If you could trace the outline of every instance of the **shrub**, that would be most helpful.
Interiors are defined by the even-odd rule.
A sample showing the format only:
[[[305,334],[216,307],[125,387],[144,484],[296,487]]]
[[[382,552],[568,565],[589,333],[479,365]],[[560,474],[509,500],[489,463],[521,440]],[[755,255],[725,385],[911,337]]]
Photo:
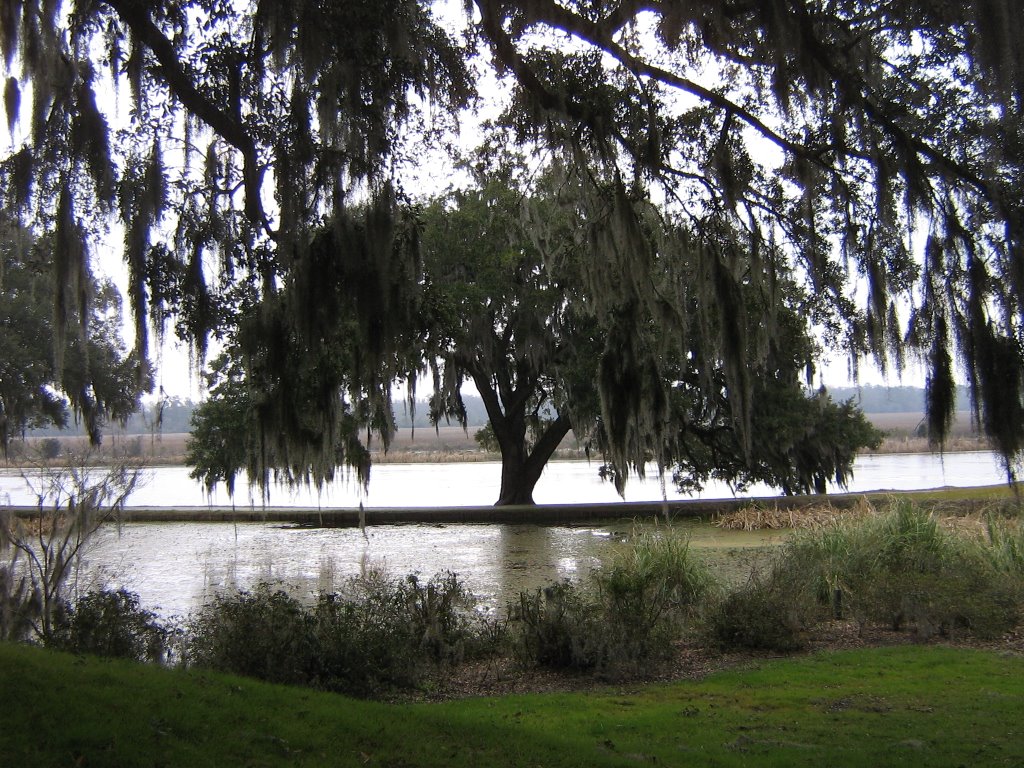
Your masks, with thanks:
[[[1017,585],[994,567],[993,561],[976,542],[943,529],[935,518],[907,502],[901,501],[893,504],[890,512],[867,526],[861,536],[863,553],[852,561],[850,571],[846,576],[851,604],[859,620],[886,622],[894,631],[909,627],[922,639],[963,629],[986,637],[1013,627],[1017,619]]]
[[[356,694],[375,693],[391,687],[412,687],[422,684],[428,676],[441,674],[446,666],[461,661],[466,654],[487,652],[484,623],[475,609],[475,602],[456,575],[446,571],[424,582],[415,574],[396,581],[377,574],[352,580],[341,594],[322,595],[312,613],[322,664],[318,684],[324,688]]]
[[[281,590],[274,591],[268,584],[259,584],[254,591],[219,596],[192,616],[187,626],[186,657],[189,663],[222,671],[253,677],[272,682],[294,684],[307,684],[316,677],[319,652],[308,613],[298,601]]]
[[[606,655],[607,638],[600,604],[578,584],[567,580],[529,593],[521,591],[517,604],[509,607],[510,620],[515,630],[514,648],[521,662],[554,668],[590,669],[601,664]]]
[[[486,653],[484,637],[497,638],[497,634],[476,614],[474,600],[454,573],[440,573],[426,582],[414,575],[394,580],[378,574],[351,579],[340,592],[320,595],[310,608],[284,593],[261,584],[254,592],[220,597],[201,611],[189,622],[187,646],[190,663],[282,683],[302,684],[355,695],[377,695],[392,689],[420,686],[431,676],[439,676],[448,665],[460,661],[467,652]]]
[[[793,593],[804,589],[835,616],[852,615],[860,624],[883,623],[895,631],[909,629],[922,639],[964,630],[987,637],[1012,627],[1018,617],[1022,579],[1013,575],[1014,545],[1011,535],[1004,539],[997,533],[988,545],[945,530],[936,519],[912,504],[901,500],[892,503],[888,511],[875,517],[849,522],[839,522],[824,530],[799,536],[788,545],[775,566],[778,578],[790,584]]]
[[[39,448],[40,457],[44,460],[56,460],[61,454],[62,447],[59,439],[55,437],[48,437],[40,441]]]
[[[668,532],[655,531],[635,534],[628,545],[618,552],[606,569],[593,572],[587,584],[563,582],[532,593],[522,593],[510,612],[517,634],[517,648],[522,659],[542,666],[598,670],[603,673],[613,675],[636,670],[667,652],[691,615],[712,590],[713,583],[707,567],[690,552],[688,539]]]
[[[167,633],[152,612],[140,608],[138,595],[122,590],[113,591],[92,591],[81,597],[73,604],[65,604],[65,608],[57,613],[51,633],[43,640],[48,647],[80,654],[85,653],[101,656],[132,659],[138,661],[161,661],[165,656]]]
[[[699,606],[712,590],[712,578],[706,565],[691,553],[688,538],[666,531],[635,533],[628,546],[616,554],[608,568],[594,574],[608,640],[605,663],[618,667],[642,663],[667,651],[673,637],[679,634],[692,612]]]
[[[786,652],[798,650],[805,646],[806,632],[818,619],[818,605],[807,590],[794,585],[786,579],[783,570],[771,568],[765,576],[754,572],[745,585],[732,591],[714,605],[705,618],[705,627],[710,639],[722,648],[746,648]]]

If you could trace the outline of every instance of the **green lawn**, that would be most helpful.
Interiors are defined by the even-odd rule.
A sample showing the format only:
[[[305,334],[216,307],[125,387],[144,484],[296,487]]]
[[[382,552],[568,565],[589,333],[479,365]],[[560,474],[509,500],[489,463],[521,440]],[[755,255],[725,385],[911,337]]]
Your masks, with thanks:
[[[591,766],[665,765],[670,766],[1024,766],[1024,658],[1003,653],[919,646],[814,655],[766,662],[754,669],[719,673],[703,681],[644,687],[633,691],[482,698],[435,704],[384,705],[209,673],[177,671],[53,653],[0,643],[0,765],[5,766]]]

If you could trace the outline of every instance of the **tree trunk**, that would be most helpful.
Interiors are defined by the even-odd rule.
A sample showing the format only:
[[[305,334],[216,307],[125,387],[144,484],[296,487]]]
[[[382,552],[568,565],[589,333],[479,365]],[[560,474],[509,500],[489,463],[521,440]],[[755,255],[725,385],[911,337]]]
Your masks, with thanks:
[[[527,420],[526,416],[527,396],[535,382],[512,387],[506,377],[504,387],[495,384],[491,376],[486,372],[467,366],[482,398],[502,457],[502,469],[500,493],[494,506],[517,505],[534,505],[533,491],[547,462],[571,428],[571,423],[567,416],[560,415],[550,423],[531,450],[527,449]]]
[[[533,492],[541,473],[530,471],[528,456],[524,457],[520,452],[507,452],[502,451],[502,467],[500,493],[495,506],[516,505],[534,505]],[[513,453],[518,455],[509,455]]]
[[[525,440],[520,439],[516,444],[505,444],[499,439],[502,455],[502,470],[500,494],[495,506],[514,505],[512,504],[534,505],[533,491],[548,461],[572,426],[568,418],[561,416],[550,424],[530,452],[525,450]]]

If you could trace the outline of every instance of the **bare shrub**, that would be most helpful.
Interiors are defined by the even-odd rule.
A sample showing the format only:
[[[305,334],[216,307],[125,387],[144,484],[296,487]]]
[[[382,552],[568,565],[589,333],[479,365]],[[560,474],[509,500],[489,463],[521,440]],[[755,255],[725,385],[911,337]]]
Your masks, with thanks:
[[[27,616],[32,626],[30,633],[44,639],[52,633],[54,616],[64,600],[69,578],[77,567],[90,539],[103,524],[118,520],[127,497],[143,482],[143,470],[139,463],[124,458],[101,467],[91,464],[92,453],[69,455],[59,464],[48,463],[37,457],[21,474],[37,501],[30,513],[19,512],[9,507],[0,509],[0,554],[7,557],[2,567],[7,574],[0,582],[0,604],[7,605],[6,614],[22,618],[9,624],[10,628],[22,627]]]

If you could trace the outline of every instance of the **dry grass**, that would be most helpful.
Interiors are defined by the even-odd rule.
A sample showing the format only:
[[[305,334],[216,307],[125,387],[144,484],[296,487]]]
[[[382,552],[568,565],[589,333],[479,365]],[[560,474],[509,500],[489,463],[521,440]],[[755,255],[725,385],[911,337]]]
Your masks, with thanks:
[[[852,506],[837,507],[828,502],[798,507],[751,505],[718,514],[712,523],[720,529],[745,531],[766,530],[818,530],[845,522],[872,517],[884,513],[891,504],[888,500],[876,501],[863,497]],[[985,536],[991,517],[1015,516],[1019,508],[1013,500],[995,499],[966,505],[953,501],[945,502],[941,500],[925,503],[930,512],[944,528],[954,532],[980,536]]]
[[[828,502],[796,508],[781,508],[777,504],[772,506],[752,505],[735,510],[719,514],[714,521],[714,525],[723,529],[744,531],[786,529],[818,529],[830,526],[840,521],[868,517],[878,513],[876,507],[865,498],[852,507],[836,508]]]

